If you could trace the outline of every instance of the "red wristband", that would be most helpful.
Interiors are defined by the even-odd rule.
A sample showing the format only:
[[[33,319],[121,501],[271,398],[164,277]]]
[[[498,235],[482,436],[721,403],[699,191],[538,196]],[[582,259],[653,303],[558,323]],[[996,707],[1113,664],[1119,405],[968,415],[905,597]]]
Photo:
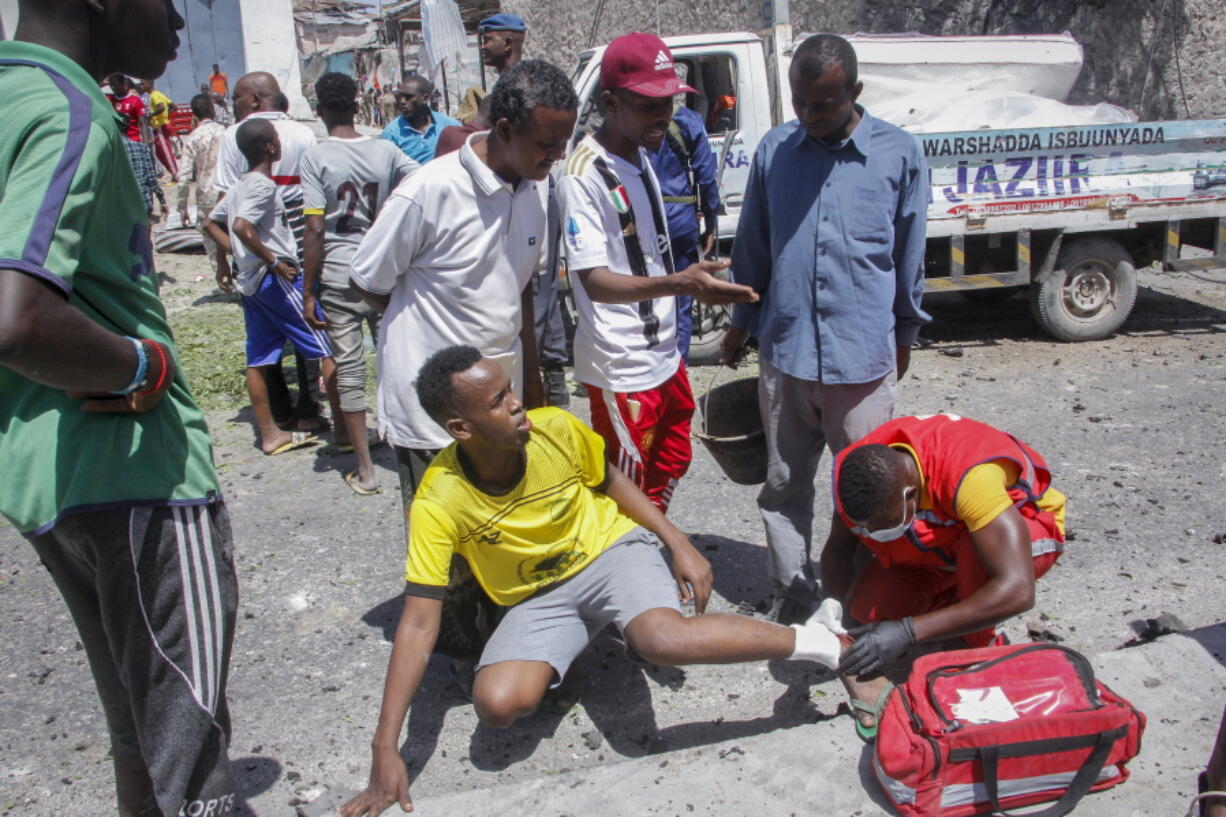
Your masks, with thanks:
[[[160,367],[157,379],[153,386],[139,391],[138,393],[146,394],[159,392],[165,384],[167,376],[167,358],[166,353],[162,344],[152,341],[142,339],[142,343],[146,344],[149,348],[153,349],[159,361]]]

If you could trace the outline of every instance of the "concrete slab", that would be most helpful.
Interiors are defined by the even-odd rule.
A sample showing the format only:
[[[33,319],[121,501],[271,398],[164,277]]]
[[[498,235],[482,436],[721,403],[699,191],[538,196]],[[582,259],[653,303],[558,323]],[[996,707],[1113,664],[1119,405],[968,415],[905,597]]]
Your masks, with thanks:
[[[516,815],[525,814],[597,817],[628,815],[753,814],[768,817],[790,815],[886,815],[891,813],[871,774],[869,749],[854,739],[848,718],[840,717],[679,751],[665,752],[493,787],[416,798],[414,811],[422,815]],[[1141,754],[1131,763],[1132,779],[1114,789],[1086,797],[1074,813],[1088,817],[1116,817],[1182,813],[1195,791],[1195,777],[1208,758],[1226,693],[1226,623],[1167,637],[1150,644],[1096,655],[1092,660],[1100,679],[1138,706],[1149,718]],[[304,814],[325,814],[327,809],[312,808]]]

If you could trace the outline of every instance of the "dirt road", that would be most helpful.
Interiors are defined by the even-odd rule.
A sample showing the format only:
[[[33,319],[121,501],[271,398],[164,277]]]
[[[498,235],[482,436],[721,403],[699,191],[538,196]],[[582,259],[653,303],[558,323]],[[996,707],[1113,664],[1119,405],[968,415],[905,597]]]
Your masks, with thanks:
[[[900,390],[899,413],[953,412],[999,425],[1031,443],[1049,460],[1057,486],[1069,496],[1070,543],[1065,557],[1040,583],[1033,617],[1086,653],[1112,649],[1133,636],[1129,623],[1170,611],[1192,628],[1226,620],[1226,506],[1221,499],[1226,478],[1226,287],[1183,275],[1144,272],[1135,314],[1115,339],[1067,346],[1038,335],[1022,298],[989,308],[946,296],[929,302],[935,318]],[[352,462],[320,449],[267,459],[255,447],[246,404],[236,402],[210,412],[219,469],[234,522],[242,600],[230,690],[236,730],[232,750],[249,814],[283,815],[326,790],[358,787],[365,781],[370,740],[402,584],[404,543],[391,456],[385,448],[377,454],[384,493],[371,499],[354,496],[340,479]],[[655,752],[663,756],[739,737],[770,734],[842,712],[840,689],[827,678],[780,664],[643,672],[603,639],[580,660],[581,701],[570,713],[541,713],[506,733],[482,730],[440,661],[434,664],[409,720],[408,756],[420,805],[445,792],[537,778]],[[75,631],[44,570],[20,536],[0,527],[0,804],[0,814],[58,817],[104,811],[112,795],[105,728]],[[716,567],[716,610],[762,599],[766,589],[765,560],[753,489],[730,484],[700,448],[692,470],[676,492],[672,513]],[[238,307],[212,296],[201,257],[161,258],[169,307],[205,349],[241,342],[207,322]],[[1221,702],[1188,701],[1189,717],[1216,717]],[[818,520],[829,513],[828,481],[819,482]],[[1174,772],[1190,774],[1192,759],[1173,759]],[[241,376],[232,368],[208,375],[223,382]],[[1015,640],[1026,636],[1020,619],[1008,627]],[[847,750],[859,751],[846,718]]]

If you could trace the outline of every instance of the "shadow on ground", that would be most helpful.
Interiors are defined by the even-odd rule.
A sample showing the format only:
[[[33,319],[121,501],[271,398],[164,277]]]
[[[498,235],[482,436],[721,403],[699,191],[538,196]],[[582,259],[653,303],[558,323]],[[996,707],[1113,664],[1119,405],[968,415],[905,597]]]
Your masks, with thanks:
[[[957,293],[933,293],[925,296],[924,307],[933,316],[933,322],[922,330],[922,337],[929,342],[990,346],[997,345],[998,338],[1045,340],[1050,339],[1031,317],[1027,293],[1020,291],[1011,297],[995,302],[972,301]],[[1117,333],[1122,335],[1173,333],[1192,334],[1226,332],[1226,311],[1139,285],[1136,303],[1128,319]]]

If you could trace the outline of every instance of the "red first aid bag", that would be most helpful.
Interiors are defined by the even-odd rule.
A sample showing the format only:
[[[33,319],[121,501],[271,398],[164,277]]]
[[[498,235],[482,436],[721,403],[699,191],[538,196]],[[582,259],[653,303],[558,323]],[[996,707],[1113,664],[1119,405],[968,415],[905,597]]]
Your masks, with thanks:
[[[1007,809],[1055,800],[1052,806],[1025,817],[1059,817],[1068,813],[1086,793],[1113,787],[1129,777],[1125,764],[1138,753],[1145,724],[1144,714],[1095,679],[1090,662],[1076,651],[1053,644],[1024,644],[930,654],[917,660],[907,681],[891,693],[881,716],[874,754],[875,773],[887,796],[904,817],[947,817],[1002,812]]]

